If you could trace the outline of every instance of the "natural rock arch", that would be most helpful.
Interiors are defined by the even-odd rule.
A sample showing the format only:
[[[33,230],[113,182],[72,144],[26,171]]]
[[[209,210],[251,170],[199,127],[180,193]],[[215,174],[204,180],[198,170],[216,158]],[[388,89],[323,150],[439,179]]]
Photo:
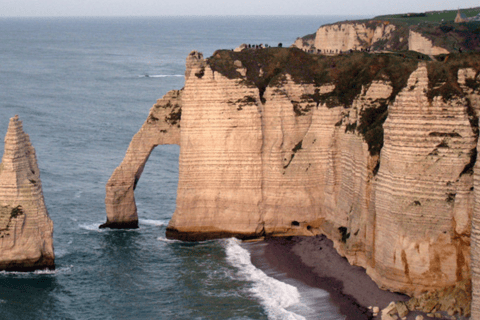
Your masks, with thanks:
[[[100,228],[138,228],[138,219],[134,191],[144,169],[146,163],[151,153],[156,146],[166,144],[175,144],[179,145],[180,139],[181,95],[181,91],[174,90],[169,92],[152,107],[147,119],[139,131],[134,136],[128,148],[125,156],[121,164],[117,167],[107,183],[106,188],[106,196],[105,200],[107,216],[107,222],[101,225]]]
[[[107,221],[99,228],[138,228],[138,221],[137,210],[134,195],[134,191],[149,157],[154,148],[159,145],[170,144],[180,145],[180,126],[182,110],[182,96],[183,90],[171,90],[154,105],[150,111],[146,121],[132,139],[122,163],[117,167],[107,183],[105,200],[107,216]],[[193,50],[186,59],[185,79],[202,77],[205,64],[202,54]]]

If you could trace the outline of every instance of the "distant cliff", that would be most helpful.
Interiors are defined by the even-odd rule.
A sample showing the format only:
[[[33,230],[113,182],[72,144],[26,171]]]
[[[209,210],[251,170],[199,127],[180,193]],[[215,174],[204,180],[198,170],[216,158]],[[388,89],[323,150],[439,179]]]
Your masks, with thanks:
[[[316,33],[299,38],[295,41],[294,46],[307,51],[326,54],[337,54],[351,50],[388,51],[404,51],[409,50],[418,52],[428,55],[436,55],[462,51],[474,51],[480,49],[480,37],[478,32],[477,25],[472,26],[464,24],[435,24],[429,23],[409,24],[404,22],[374,19],[367,21],[347,21],[321,26]]]
[[[21,122],[17,116],[11,118],[5,140],[4,154],[0,166],[0,270],[17,271],[30,271],[38,269],[54,269],[53,224],[47,212],[44,201],[41,181],[34,148],[32,146],[28,135],[24,133]]]
[[[241,52],[219,51],[206,60],[200,53],[192,52],[187,59],[185,86],[182,90],[170,92],[152,108],[146,122],[131,142],[125,158],[107,184],[106,200],[108,224],[136,225],[137,218],[133,191],[151,151],[158,144],[171,143],[180,144],[179,175],[176,210],[167,229],[167,237],[187,240],[196,240],[232,236],[243,238],[276,236],[325,234],[334,241],[336,249],[353,264],[362,266],[382,288],[412,294],[445,287],[470,277],[470,236],[475,197],[473,169],[477,159],[478,119],[480,108],[478,54],[452,54],[442,62],[418,60],[417,54],[369,54],[360,52],[339,56],[310,55],[298,49],[271,48],[258,50],[248,49]]]

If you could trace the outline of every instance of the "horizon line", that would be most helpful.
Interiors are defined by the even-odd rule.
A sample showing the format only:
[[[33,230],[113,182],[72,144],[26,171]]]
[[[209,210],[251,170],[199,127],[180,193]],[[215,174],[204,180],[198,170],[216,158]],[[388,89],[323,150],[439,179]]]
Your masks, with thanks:
[[[296,16],[300,17],[304,16],[319,17],[323,16],[342,17],[350,16],[357,17],[366,17],[371,15],[351,14],[235,14],[210,14],[206,15],[198,14],[179,14],[177,15],[173,14],[171,15],[68,15],[36,16],[14,16],[0,15],[0,18],[151,18],[174,17],[239,17],[291,17]]]

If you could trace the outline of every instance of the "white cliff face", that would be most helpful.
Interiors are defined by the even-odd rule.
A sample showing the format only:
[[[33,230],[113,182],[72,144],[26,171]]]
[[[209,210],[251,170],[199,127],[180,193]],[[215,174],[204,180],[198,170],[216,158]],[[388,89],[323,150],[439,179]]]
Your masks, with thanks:
[[[408,50],[415,51],[430,55],[448,54],[450,52],[443,48],[433,45],[432,41],[426,38],[419,33],[412,30],[409,31],[408,46]]]
[[[4,154],[0,166],[0,270],[23,271],[29,271],[37,269],[54,268],[53,231],[53,223],[49,217],[44,201],[40,176],[34,149],[30,142],[29,136],[23,132],[22,123],[18,120],[18,116],[11,118],[5,140]]]
[[[479,161],[476,161],[474,169],[474,206],[472,218],[471,241],[471,261],[472,283],[472,294],[471,315],[471,319],[480,319],[480,165]],[[474,69],[465,69],[465,71],[459,74],[459,83],[465,85],[468,78],[475,79],[476,73]],[[478,89],[471,89],[468,93],[468,97],[477,97],[476,103],[472,105],[475,109],[478,118],[480,104],[478,99],[479,95]],[[480,149],[480,145],[477,144],[477,160],[478,158],[478,152]],[[475,80],[479,81],[478,76]]]
[[[315,48],[321,50],[322,53],[330,54],[331,53],[335,54],[341,52],[345,52],[351,49],[356,50],[367,49],[379,41],[383,40],[387,40],[391,38],[393,33],[396,29],[394,25],[381,22],[369,27],[366,23],[349,23],[347,22],[324,26],[320,27],[317,31],[315,39]]]
[[[471,153],[476,145],[478,134],[469,122],[468,103],[466,99],[456,97],[444,102],[441,97],[435,97],[432,102],[427,99],[428,82],[427,67],[423,64],[410,76],[407,86],[397,97],[394,104],[389,107],[389,115],[384,125],[385,139],[381,154],[375,197],[375,236],[374,255],[371,268],[367,268],[369,274],[386,288],[412,293],[439,288],[468,278],[470,273],[469,240],[473,198],[472,186],[473,182],[471,172],[464,172],[471,160]]]
[[[336,54],[350,50],[360,50],[369,49],[381,51],[398,50],[409,50],[419,52],[428,55],[448,54],[449,50],[433,45],[432,41],[419,32],[412,30],[405,26],[396,26],[387,22],[377,21],[370,21],[366,23],[362,22],[346,22],[323,26],[317,30],[314,41],[303,41],[300,37],[293,45],[307,51],[311,49],[319,50],[324,54]]]
[[[230,80],[206,66],[203,58],[187,60],[187,70],[185,87],[182,93],[182,112],[180,145],[179,176],[176,211],[169,224],[170,234],[182,233],[193,239],[197,233],[211,237],[231,234],[245,235],[254,235],[260,222],[261,185],[262,181],[261,165],[262,127],[258,105],[261,105],[258,90],[242,85],[239,80]],[[242,65],[237,62],[237,70],[243,71]]]
[[[463,88],[463,93],[446,99],[431,96],[433,84],[429,84],[427,65],[420,64],[400,89],[395,75],[380,72],[372,82],[363,84],[351,105],[325,104],[318,97],[335,91],[336,84],[300,80],[287,73],[264,87],[252,84],[253,64],[246,65],[238,58],[222,61],[233,68],[223,74],[194,51],[187,59],[186,83],[181,92],[181,128],[175,127],[170,140],[160,140],[165,129],[151,131],[145,138],[135,136],[124,161],[111,178],[107,191],[121,187],[133,194],[134,181],[152,147],[162,143],[180,143],[179,178],[176,210],[167,229],[167,236],[187,240],[197,240],[224,236],[251,237],[325,234],[334,241],[335,248],[353,264],[363,266],[371,277],[383,288],[415,295],[423,291],[443,288],[470,277],[470,226],[474,203],[472,167],[475,161],[472,157],[478,138],[478,93],[472,88],[476,73],[473,69],[459,69],[456,87]],[[111,197],[111,190],[106,199],[109,221],[132,214],[130,197]],[[149,148],[144,154],[129,150],[144,142]],[[170,92],[161,102],[174,101]],[[260,68],[257,75],[268,74],[269,70]],[[112,180],[127,176],[130,180]],[[291,51],[278,52],[283,57]]]

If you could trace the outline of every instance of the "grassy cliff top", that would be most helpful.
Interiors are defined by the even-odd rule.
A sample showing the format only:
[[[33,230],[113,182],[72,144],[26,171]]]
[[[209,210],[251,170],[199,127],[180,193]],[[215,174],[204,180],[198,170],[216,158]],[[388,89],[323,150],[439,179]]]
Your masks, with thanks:
[[[288,73],[296,83],[306,83],[318,86],[326,84],[335,84],[335,90],[327,94],[316,94],[311,97],[318,103],[325,103],[329,107],[342,106],[349,107],[357,95],[361,93],[362,86],[368,85],[374,80],[387,80],[391,82],[393,91],[389,100],[393,100],[396,96],[406,85],[409,76],[417,67],[419,61],[427,61],[432,88],[429,93],[429,97],[440,96],[447,99],[454,95],[462,95],[462,90],[456,85],[458,68],[472,67],[480,72],[480,53],[458,53],[436,57],[439,61],[433,61],[427,56],[414,52],[405,51],[401,52],[372,54],[364,52],[356,52],[334,56],[329,56],[310,54],[295,48],[267,48],[265,49],[247,49],[240,52],[225,50],[216,51],[213,56],[207,59],[207,63],[213,71],[218,72],[230,79],[240,79],[248,85],[256,86],[262,95],[267,87],[281,86],[285,80]],[[239,73],[235,64],[238,59],[247,70],[245,78]]]
[[[480,21],[471,21],[467,23],[453,23],[456,14],[449,20],[442,18],[446,15],[451,18],[453,11],[446,12],[426,14],[426,16],[403,17],[403,15],[380,16],[370,20],[359,20],[338,22],[329,25],[344,23],[360,23],[365,24],[367,28],[373,29],[385,24],[392,24],[396,26],[392,36],[388,39],[379,41],[372,45],[374,50],[408,50],[408,38],[409,30],[415,31],[432,41],[433,45],[444,48],[451,52],[464,51],[480,51]],[[305,41],[310,40],[315,37],[315,34],[310,34],[301,38]],[[480,8],[471,9],[470,15],[475,15],[480,12]]]
[[[453,22],[457,14],[458,10],[445,10],[441,11],[433,11],[422,13],[410,13],[390,15],[384,15],[375,17],[371,20],[382,20],[396,22],[401,22],[409,24],[427,23],[438,24],[444,22]],[[460,9],[461,13],[465,14],[468,17],[472,17],[480,13],[480,7],[474,7],[476,8]]]

